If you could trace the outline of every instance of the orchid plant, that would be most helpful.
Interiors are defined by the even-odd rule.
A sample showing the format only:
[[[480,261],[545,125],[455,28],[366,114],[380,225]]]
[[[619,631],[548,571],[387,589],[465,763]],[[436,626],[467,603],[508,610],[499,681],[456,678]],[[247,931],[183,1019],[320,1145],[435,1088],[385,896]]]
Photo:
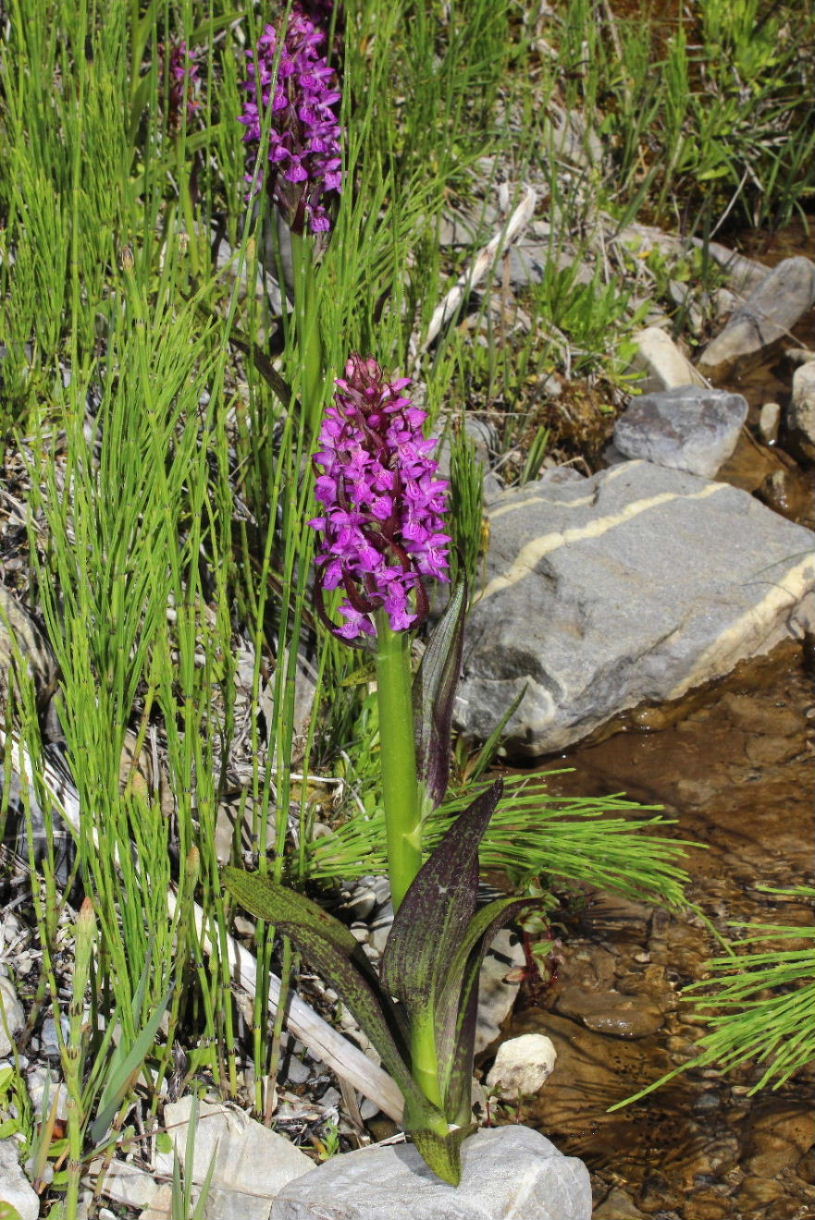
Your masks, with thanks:
[[[293,275],[294,321],[301,366],[302,400],[311,404],[317,420],[322,406],[323,358],[315,300],[314,279],[317,255],[333,228],[333,215],[342,191],[342,132],[337,111],[342,96],[337,75],[326,56],[328,6],[324,3],[294,3],[284,23],[266,25],[255,48],[248,52],[247,78],[244,83],[247,98],[239,122],[245,127],[244,140],[248,154],[246,179],[250,186],[250,199],[265,190],[290,236]]]
[[[374,644],[381,737],[382,790],[394,918],[378,978],[351,931],[309,899],[261,875],[233,868],[224,869],[225,886],[246,909],[288,934],[342,998],[374,1044],[405,1098],[405,1126],[429,1166],[444,1180],[457,1186],[460,1175],[460,1144],[473,1129],[471,1095],[479,971],[483,955],[499,927],[528,906],[528,900],[499,899],[478,910],[479,846],[503,790],[500,779],[475,799],[423,863],[422,828],[425,815],[443,800],[448,786],[452,708],[461,655],[466,592],[458,588],[430,640],[414,681],[411,671],[411,635],[428,617],[427,579],[448,580],[450,539],[444,528],[448,487],[431,455],[437,443],[423,436],[426,414],[406,397],[407,379],[387,381],[375,359],[352,355],[325,416],[314,461],[317,472],[315,491],[323,512],[310,522],[321,538],[316,558],[315,600],[319,615],[336,636],[354,646]],[[327,595],[342,590],[338,621],[330,616]]]

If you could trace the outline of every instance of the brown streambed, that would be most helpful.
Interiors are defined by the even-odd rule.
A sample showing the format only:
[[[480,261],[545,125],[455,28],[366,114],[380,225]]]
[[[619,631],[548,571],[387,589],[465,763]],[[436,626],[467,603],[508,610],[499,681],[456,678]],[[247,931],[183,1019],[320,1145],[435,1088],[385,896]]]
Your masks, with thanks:
[[[629,1108],[609,1116],[608,1107],[690,1057],[703,1024],[678,994],[686,984],[702,977],[715,943],[699,918],[678,916],[596,892],[579,908],[563,908],[562,958],[557,981],[542,1000],[529,992],[516,1009],[509,1034],[543,1031],[555,1041],[559,1056],[556,1070],[539,1095],[524,1105],[522,1117],[554,1140],[563,1151],[582,1156],[592,1170],[598,1220],[630,1220],[640,1214],[668,1220],[780,1220],[815,1216],[815,1063],[779,1090],[747,1096],[760,1074],[752,1065],[725,1075],[712,1068],[688,1072]],[[803,903],[759,892],[759,884],[787,887],[812,881],[813,848],[811,679],[802,645],[789,642],[765,658],[743,665],[728,679],[676,706],[638,714],[628,730],[547,761],[542,772],[569,764],[575,771],[546,781],[550,793],[590,795],[622,791],[643,802],[662,804],[677,821],[672,833],[707,846],[687,854],[692,898],[723,933],[731,920],[810,925],[813,913]]]

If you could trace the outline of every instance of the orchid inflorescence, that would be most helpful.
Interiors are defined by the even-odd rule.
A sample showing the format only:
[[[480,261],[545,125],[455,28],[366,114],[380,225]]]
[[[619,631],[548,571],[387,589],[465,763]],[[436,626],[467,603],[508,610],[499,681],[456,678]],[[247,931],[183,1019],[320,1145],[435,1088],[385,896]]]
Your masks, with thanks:
[[[195,95],[200,85],[198,60],[201,50],[190,50],[185,41],[177,41],[170,47],[169,53],[162,47],[169,86],[168,103],[169,130],[177,133],[183,126],[186,100],[186,117],[189,122],[201,108],[201,103]]]
[[[326,412],[314,461],[317,468],[316,498],[324,507],[324,513],[309,523],[322,534],[316,562],[318,607],[335,634],[348,641],[376,633],[372,614],[384,608],[393,631],[419,626],[429,612],[424,576],[447,582],[449,535],[444,532],[443,516],[447,507],[447,481],[436,477],[438,464],[431,456],[438,442],[424,437],[422,427],[427,414],[401,393],[410,383],[405,377],[387,383],[377,361],[354,354],[347,362],[344,378],[337,379],[334,403]],[[322,590],[345,589],[346,599],[339,608],[346,621],[339,627],[329,621],[322,607]]]
[[[332,226],[325,197],[340,193],[342,187],[341,134],[336,108],[341,96],[335,73],[322,52],[327,34],[296,4],[291,12],[281,44],[276,27],[267,24],[255,50],[249,53],[248,79],[243,84],[249,96],[239,121],[246,127],[244,143],[259,146],[264,115],[272,108],[272,123],[269,136],[268,165],[261,170],[258,181],[266,185],[294,233],[302,233],[307,223],[312,233],[328,232]],[[255,181],[257,150],[255,146],[248,181]]]

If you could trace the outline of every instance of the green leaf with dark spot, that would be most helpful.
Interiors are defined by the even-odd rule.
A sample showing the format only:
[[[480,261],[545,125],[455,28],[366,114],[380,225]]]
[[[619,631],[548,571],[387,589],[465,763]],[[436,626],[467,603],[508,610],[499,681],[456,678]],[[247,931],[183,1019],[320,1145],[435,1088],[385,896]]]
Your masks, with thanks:
[[[395,917],[381,964],[381,979],[386,991],[411,1009],[420,1004],[434,1004],[476,909],[479,870],[478,853],[480,842],[501,795],[503,786],[500,778],[461,813],[416,876]],[[456,986],[451,976],[448,985]]]
[[[531,900],[506,898],[490,903],[479,911],[471,922],[451,965],[450,978],[458,981],[454,992],[452,986],[438,1004],[437,1013],[439,1034],[437,1044],[445,1112],[451,1122],[465,1122],[471,1114],[471,1087],[477,1019],[478,983],[483,958],[498,930],[531,905]]]
[[[454,701],[461,665],[467,594],[466,583],[461,583],[456,589],[445,612],[432,634],[415,677],[413,687],[413,702],[418,773],[435,807],[444,800],[449,779],[451,731]]]
[[[325,981],[336,990],[380,1054],[384,1066],[403,1093],[410,1123],[446,1130],[447,1125],[440,1111],[429,1102],[411,1076],[401,1030],[402,1019],[387,996],[380,988],[355,938],[344,926],[310,900],[267,878],[232,868],[225,868],[222,873],[225,886],[249,911],[275,925],[280,932],[290,937]]]
[[[359,944],[347,927],[310,899],[276,882],[267,875],[250,872],[232,867],[225,867],[222,871],[222,877],[225,887],[244,907],[258,918],[275,925],[285,921],[298,923],[319,933],[340,952],[350,957],[359,949]]]

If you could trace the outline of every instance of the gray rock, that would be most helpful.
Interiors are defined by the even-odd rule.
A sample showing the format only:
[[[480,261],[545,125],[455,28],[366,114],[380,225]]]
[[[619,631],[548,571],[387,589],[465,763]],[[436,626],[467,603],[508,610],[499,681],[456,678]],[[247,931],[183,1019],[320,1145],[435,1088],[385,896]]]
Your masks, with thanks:
[[[25,1022],[25,1015],[23,1007],[18,998],[14,984],[5,974],[0,974],[0,1058],[4,1058],[11,1053],[13,1046],[13,1038],[22,1028]]]
[[[718,264],[727,275],[729,289],[743,300],[747,296],[756,291],[769,275],[769,270],[766,265],[754,261],[717,242],[706,241],[700,238],[693,238],[691,244],[704,251],[706,255]]]
[[[589,1174],[581,1160],[563,1155],[551,1142],[538,1133],[518,1125],[479,1131],[462,1146],[462,1179],[457,1189],[440,1181],[425,1164],[412,1144],[364,1149],[330,1160],[279,1193],[272,1207],[272,1220],[393,1220],[397,1217],[412,1220],[489,1220],[512,1217],[527,1220],[590,1220],[592,1207]]]
[[[705,380],[664,330],[651,325],[636,333],[633,337],[637,345],[637,351],[629,371],[644,373],[642,379],[637,382],[637,389],[646,393],[671,389],[679,386],[706,385]]]
[[[585,118],[579,110],[566,110],[550,99],[548,104],[543,129],[542,140],[549,145],[552,155],[582,169],[603,163],[603,143],[594,130],[589,127]]]
[[[39,1064],[30,1068],[26,1074],[27,1087],[32,1107],[39,1120],[44,1123],[52,1109],[57,1118],[66,1121],[68,1112],[68,1097],[66,1087],[58,1071]]]
[[[39,1198],[24,1175],[19,1162],[18,1147],[14,1139],[2,1139],[0,1143],[0,1205],[7,1204],[14,1208],[23,1220],[36,1220],[40,1213]]]
[[[486,568],[487,584],[470,615],[465,638],[464,669],[456,706],[457,725],[469,738],[487,738],[517,695],[527,692],[505,731],[505,747],[515,755],[533,757],[560,749],[580,739],[628,707],[676,698],[691,688],[729,672],[742,659],[767,652],[781,640],[815,626],[815,533],[781,518],[743,491],[650,463],[626,462],[585,480],[561,483],[542,479],[503,496],[489,509],[490,545]]]
[[[735,448],[740,431],[747,417],[748,405],[743,396],[724,391],[686,385],[634,399],[614,426],[614,444],[619,452],[632,459],[639,458],[711,479]]]
[[[815,263],[801,255],[782,260],[747,298],[743,306],[734,313],[720,334],[711,341],[698,364],[699,371],[713,380],[720,380],[746,359],[759,353],[784,337],[802,316],[815,302]]]
[[[204,1182],[213,1160],[215,1164],[206,1207],[207,1220],[268,1220],[271,1200],[288,1182],[312,1170],[313,1162],[288,1140],[253,1120],[243,1112],[203,1101],[199,1102],[193,1161],[192,1165],[186,1164],[186,1146],[193,1099],[188,1096],[166,1106],[164,1112],[165,1123],[186,1175],[198,1186]],[[172,1174],[172,1154],[158,1154],[155,1159],[156,1172]]]
[[[791,401],[788,409],[787,420],[793,440],[799,445],[808,459],[815,459],[815,361],[810,361],[799,366],[793,376]]]

